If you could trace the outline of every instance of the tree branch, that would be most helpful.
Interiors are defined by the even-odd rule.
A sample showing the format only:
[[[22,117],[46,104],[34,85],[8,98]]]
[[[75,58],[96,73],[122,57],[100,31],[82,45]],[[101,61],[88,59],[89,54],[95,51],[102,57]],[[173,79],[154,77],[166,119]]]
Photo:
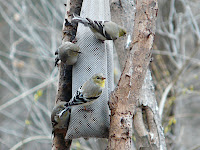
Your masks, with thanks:
[[[110,101],[111,117],[109,139],[109,149],[112,150],[112,149],[119,150],[124,149],[128,150],[131,149],[132,127],[132,119],[136,112],[136,108],[141,106],[139,102],[140,97],[140,93],[142,86],[151,57],[151,50],[155,33],[155,22],[157,15],[158,7],[157,0],[149,0],[151,1],[143,0],[136,1],[136,10],[135,23],[131,46],[130,47],[130,52],[126,61],[124,70],[119,81],[118,85],[115,90],[111,95]]]
[[[72,66],[69,66],[61,62],[59,66],[59,78],[58,91],[57,93],[55,102],[57,103],[60,101],[68,101],[71,99],[72,95]],[[75,27],[68,23],[71,22],[72,17],[71,19],[73,13],[80,14],[80,12],[82,4],[82,0],[67,0],[67,4],[65,4],[66,8],[66,12],[62,30],[63,32],[62,43],[66,42],[67,41],[71,41],[75,38],[76,32],[76,27]],[[70,140],[66,140],[65,142],[65,138],[67,130],[66,129],[58,130],[59,129],[55,130],[54,135],[52,150],[69,149],[70,149],[71,143],[72,141]]]

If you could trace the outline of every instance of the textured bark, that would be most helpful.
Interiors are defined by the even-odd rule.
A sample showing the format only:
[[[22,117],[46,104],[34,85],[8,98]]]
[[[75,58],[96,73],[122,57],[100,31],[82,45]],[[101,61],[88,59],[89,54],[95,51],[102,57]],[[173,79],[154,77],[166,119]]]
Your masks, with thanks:
[[[58,91],[57,93],[55,102],[64,101],[68,101],[71,99],[72,95],[72,66],[69,66],[61,62],[59,65],[59,76]],[[67,41],[72,41],[75,36],[76,32],[76,27],[74,27],[68,23],[68,21],[71,22],[71,17],[73,13],[80,14],[80,12],[82,4],[82,0],[67,0],[67,4],[65,4],[66,8],[66,12],[62,30],[63,32],[62,43],[66,42]],[[65,140],[66,132],[68,131],[65,129],[61,129],[63,130],[55,130],[55,132],[53,141],[52,150],[61,150],[65,149],[66,150],[70,149],[71,143],[73,141],[69,140]]]
[[[132,41],[130,48],[130,52],[126,61],[124,70],[119,81],[118,85],[115,90],[111,95],[110,101],[109,105],[111,110],[111,117],[109,137],[109,150],[127,150],[131,149],[132,127],[132,119],[136,113],[136,123],[134,123],[135,127],[140,131],[138,134],[143,135],[147,135],[146,127],[144,125],[142,118],[142,111],[143,107],[140,102],[140,93],[146,73],[150,61],[151,55],[151,50],[155,33],[155,22],[157,15],[158,7],[157,0],[136,0],[136,12],[133,32]],[[147,119],[150,124],[151,113],[147,115]],[[144,110],[149,113],[148,109]],[[147,142],[149,142],[149,138]]]
[[[126,37],[121,37],[114,41],[114,43],[118,57],[119,62],[120,66],[120,69],[123,70],[124,68],[127,56],[127,52],[128,52],[125,47],[126,47],[127,43],[127,37],[131,37],[132,36],[133,28],[133,22],[135,15],[135,10],[134,12],[135,6],[132,0],[120,1],[122,0],[110,0],[110,6],[111,16],[111,20],[122,26],[126,29],[128,34],[127,33]]]

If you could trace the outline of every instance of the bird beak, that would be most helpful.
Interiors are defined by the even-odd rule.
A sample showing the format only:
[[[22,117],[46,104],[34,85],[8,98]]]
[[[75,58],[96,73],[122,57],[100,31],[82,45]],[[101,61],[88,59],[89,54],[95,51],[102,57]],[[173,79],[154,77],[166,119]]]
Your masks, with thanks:
[[[73,51],[73,52],[80,53],[82,52],[77,51]]]
[[[107,78],[103,77],[102,76],[102,80],[105,80]]]

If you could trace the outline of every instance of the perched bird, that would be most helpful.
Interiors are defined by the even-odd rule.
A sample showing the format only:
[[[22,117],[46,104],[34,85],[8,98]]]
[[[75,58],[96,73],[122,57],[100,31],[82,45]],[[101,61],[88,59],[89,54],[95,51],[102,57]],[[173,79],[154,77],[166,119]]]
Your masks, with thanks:
[[[66,42],[60,46],[59,47],[55,53],[55,55],[58,55],[55,60],[55,66],[56,66],[59,60],[60,60],[68,65],[72,65],[76,63],[77,61],[78,54],[82,52],[79,52],[80,48],[75,44],[71,42]]]
[[[71,106],[77,105],[81,105],[85,106],[90,104],[92,103],[99,98],[102,93],[102,91],[105,87],[105,78],[102,73],[97,73],[99,74],[95,74],[79,88],[73,97],[69,102],[65,104],[66,107]]]
[[[51,114],[51,117],[52,129],[53,127],[52,131],[52,135],[56,129],[68,129],[69,121],[70,121],[71,107],[67,107],[64,105],[68,102],[59,102],[53,109],[53,110]]]
[[[74,14],[74,17],[71,22],[73,23],[74,21],[75,23],[79,22],[85,25],[86,26],[88,26],[95,35],[97,39],[104,41],[105,40],[113,40],[117,39],[117,38],[125,35],[126,34],[126,30],[121,26],[111,21],[94,21],[88,18],[83,18],[79,16],[76,14]]]

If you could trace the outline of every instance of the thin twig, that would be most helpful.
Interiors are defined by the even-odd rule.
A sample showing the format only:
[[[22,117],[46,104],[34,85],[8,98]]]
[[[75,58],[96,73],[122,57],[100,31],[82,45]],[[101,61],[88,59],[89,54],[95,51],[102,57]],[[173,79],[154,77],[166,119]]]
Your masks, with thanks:
[[[28,138],[27,138],[22,141],[19,142],[11,148],[9,149],[12,150],[16,150],[25,144],[36,140],[49,140],[52,138],[49,136],[33,136]]]
[[[170,92],[172,87],[175,85],[179,78],[182,73],[187,66],[188,66],[190,62],[189,58],[183,65],[179,71],[178,72],[174,79],[172,81],[167,87],[163,93],[162,98],[160,102],[159,109],[159,114],[162,121],[162,115],[165,103],[167,99],[167,97],[169,93]],[[199,49],[198,46],[197,47],[193,52],[190,57],[191,58],[193,58],[195,56]]]
[[[9,101],[5,103],[0,106],[0,111],[1,111],[11,105],[15,103],[29,95],[42,88],[50,84],[51,84],[51,83],[56,81],[56,78],[49,78],[51,79],[47,80],[40,84],[36,86],[31,89],[28,90],[24,92],[18,96],[10,100],[7,100]]]

